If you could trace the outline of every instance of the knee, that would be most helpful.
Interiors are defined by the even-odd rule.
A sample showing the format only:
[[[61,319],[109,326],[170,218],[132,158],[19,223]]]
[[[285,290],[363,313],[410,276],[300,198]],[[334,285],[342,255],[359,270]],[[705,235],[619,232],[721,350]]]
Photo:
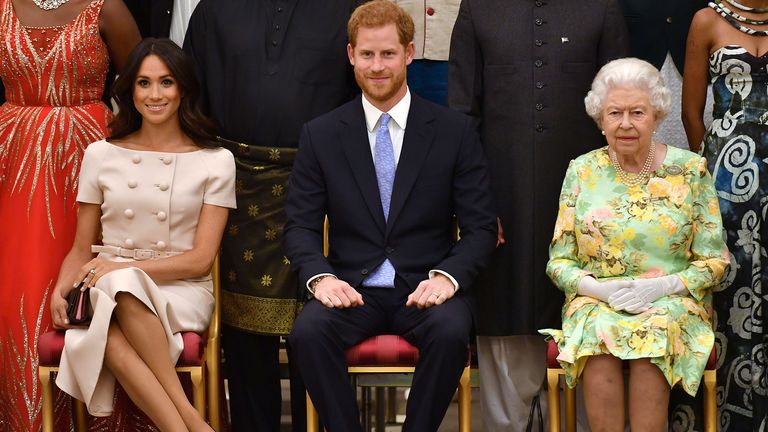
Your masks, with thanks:
[[[447,320],[436,323],[430,327],[428,336],[431,345],[443,347],[446,351],[450,352],[454,351],[462,355],[466,355],[467,348],[470,341],[470,328],[463,323],[452,320]]]
[[[104,361],[110,370],[123,370],[129,353],[132,348],[125,338],[120,328],[116,323],[112,323],[109,328],[107,338],[104,357],[105,355]]]
[[[315,310],[307,309],[298,316],[294,323],[291,333],[289,334],[288,341],[291,347],[300,349],[315,345],[324,345],[324,338],[323,336],[334,332],[334,324],[332,315],[316,307]]]

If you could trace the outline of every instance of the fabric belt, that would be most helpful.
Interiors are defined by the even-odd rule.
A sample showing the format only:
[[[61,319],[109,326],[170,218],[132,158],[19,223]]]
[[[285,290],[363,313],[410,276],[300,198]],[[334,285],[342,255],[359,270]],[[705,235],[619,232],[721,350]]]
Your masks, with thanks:
[[[183,252],[178,252],[168,251],[170,252],[151,250],[153,249],[129,249],[120,247],[104,245],[92,245],[90,250],[94,253],[98,253],[103,252],[126,258],[131,258],[138,261],[143,260],[162,258],[174,256],[181,254]]]

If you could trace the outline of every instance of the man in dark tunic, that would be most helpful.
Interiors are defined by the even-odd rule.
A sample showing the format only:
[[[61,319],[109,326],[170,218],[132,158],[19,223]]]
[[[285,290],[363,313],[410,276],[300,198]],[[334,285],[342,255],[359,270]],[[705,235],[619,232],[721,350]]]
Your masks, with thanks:
[[[545,369],[545,341],[536,331],[543,328],[559,328],[563,296],[548,279],[545,269],[557,214],[558,196],[569,161],[582,153],[604,145],[599,130],[585,112],[583,100],[598,69],[612,59],[628,54],[628,40],[623,16],[615,0],[578,0],[565,2],[546,0],[463,0],[452,35],[449,60],[448,101],[450,107],[477,117],[480,124],[481,141],[488,157],[494,195],[499,213],[499,227],[505,241],[499,245],[489,265],[475,283],[479,310],[477,326],[481,387],[481,404],[486,432],[525,430],[532,401],[542,387]]]
[[[300,304],[296,281],[282,252],[280,241],[284,219],[283,206],[288,180],[302,124],[350,100],[358,90],[346,56],[346,23],[358,1],[352,0],[202,0],[191,17],[183,48],[194,57],[209,113],[219,124],[222,144],[236,154],[238,209],[231,213],[221,253],[223,342],[229,386],[233,430],[238,431],[279,431],[281,404],[278,355],[280,335],[289,334]],[[303,429],[304,386],[296,387],[292,379],[294,431]]]

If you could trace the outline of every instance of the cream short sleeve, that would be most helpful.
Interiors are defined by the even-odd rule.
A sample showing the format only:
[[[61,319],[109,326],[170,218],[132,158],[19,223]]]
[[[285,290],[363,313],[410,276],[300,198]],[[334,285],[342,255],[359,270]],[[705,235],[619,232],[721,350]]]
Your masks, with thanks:
[[[103,204],[103,194],[98,181],[101,162],[108,150],[106,141],[97,141],[86,147],[81,165],[79,176],[79,184],[77,198],[77,202],[96,204]]]
[[[209,172],[208,180],[207,180],[203,202],[207,204],[228,208],[236,209],[235,178],[236,173],[234,157],[230,151],[223,148],[219,148],[206,153],[206,162]]]

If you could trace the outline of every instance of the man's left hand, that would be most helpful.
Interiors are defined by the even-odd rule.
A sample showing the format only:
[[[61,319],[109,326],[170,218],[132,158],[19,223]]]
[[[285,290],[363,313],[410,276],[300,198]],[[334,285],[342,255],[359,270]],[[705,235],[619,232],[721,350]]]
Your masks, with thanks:
[[[437,273],[429,279],[421,281],[415,291],[408,296],[406,306],[411,306],[415,304],[419,309],[429,308],[435,305],[440,305],[454,296],[455,290],[453,283],[443,274]]]

